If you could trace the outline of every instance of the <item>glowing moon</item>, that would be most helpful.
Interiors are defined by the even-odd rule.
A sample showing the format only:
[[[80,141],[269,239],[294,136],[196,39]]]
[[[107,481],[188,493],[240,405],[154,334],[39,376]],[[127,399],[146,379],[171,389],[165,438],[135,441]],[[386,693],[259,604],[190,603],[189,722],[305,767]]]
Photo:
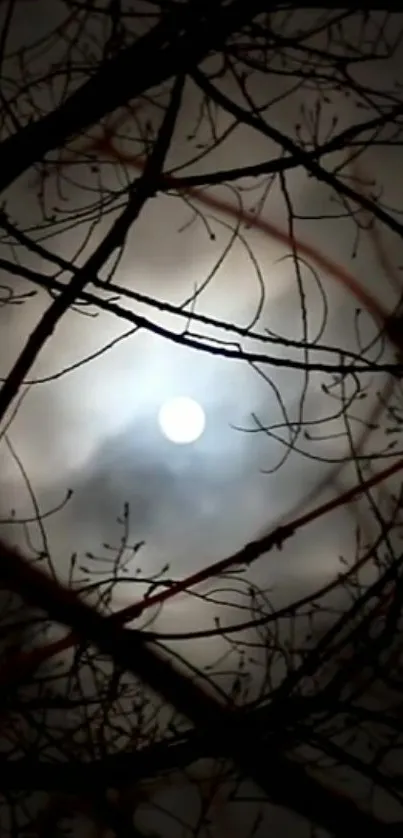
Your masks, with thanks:
[[[163,404],[159,412],[159,425],[164,435],[172,442],[179,444],[187,444],[195,441],[201,436],[204,430],[206,421],[204,412],[200,404],[191,398],[185,397],[179,397],[171,399]]]

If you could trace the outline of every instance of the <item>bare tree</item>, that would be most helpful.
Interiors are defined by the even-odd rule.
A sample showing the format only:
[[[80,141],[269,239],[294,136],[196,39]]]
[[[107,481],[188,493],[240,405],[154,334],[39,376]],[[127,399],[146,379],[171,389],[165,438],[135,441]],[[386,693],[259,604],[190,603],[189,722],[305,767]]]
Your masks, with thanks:
[[[1,248],[1,586],[0,753],[2,834],[13,836],[70,834],[132,836],[282,834],[292,829],[311,834],[395,834],[402,827],[401,718],[401,379],[402,368],[401,273],[402,15],[394,12],[312,8],[240,0],[173,2],[7,0],[0,5],[1,120],[0,124]],[[173,383],[196,394],[201,387],[214,412],[227,402],[231,432],[219,417],[199,455],[174,459],[159,447],[149,422]],[[114,479],[121,480],[127,457],[135,462],[121,515]],[[131,395],[124,372],[135,366]],[[162,507],[155,499],[164,482]]]

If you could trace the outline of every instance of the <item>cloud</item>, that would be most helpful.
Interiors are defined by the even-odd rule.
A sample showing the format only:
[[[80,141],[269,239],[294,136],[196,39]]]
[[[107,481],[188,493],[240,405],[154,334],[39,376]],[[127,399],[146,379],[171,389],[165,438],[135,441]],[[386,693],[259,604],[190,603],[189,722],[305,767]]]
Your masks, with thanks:
[[[141,331],[125,339],[94,360],[52,381],[31,386],[10,429],[10,438],[32,484],[42,511],[54,506],[70,486],[75,494],[64,510],[46,522],[55,563],[63,576],[72,550],[97,552],[102,542],[118,540],[121,531],[116,520],[127,500],[130,506],[130,538],[147,542],[141,557],[150,573],[169,562],[172,575],[183,575],[234,550],[296,508],[347,450],[341,421],[318,424],[335,411],[334,400],[322,391],[323,375],[310,376],[301,414],[316,440],[298,439],[299,452],[294,450],[279,470],[267,475],[284,458],[288,438],[283,419],[298,425],[305,384],[303,373],[272,367],[258,368],[270,377],[269,384],[250,366],[181,347]],[[261,308],[257,327],[297,341],[303,334],[300,294],[289,249],[252,228],[244,229],[214,273],[215,266],[232,239],[228,219],[173,195],[151,199],[128,238],[115,274],[116,283],[177,305],[189,300],[211,274],[210,282],[194,303],[195,311],[247,325]],[[355,234],[351,219],[344,219],[329,190],[298,172],[287,178],[298,219],[298,234],[358,273],[363,283],[386,297],[371,249],[362,243],[356,261],[350,257]],[[69,227],[72,208],[92,201],[98,174],[72,167],[60,193],[52,176],[46,183],[45,203],[61,221],[57,237],[44,241],[45,245],[81,265],[111,223],[111,217]],[[338,567],[341,533],[350,531],[350,511],[342,511],[338,519],[309,530],[270,563],[288,593],[331,576]],[[70,311],[36,362],[31,378],[51,376],[89,356],[123,333],[128,326],[103,313],[93,318]],[[311,339],[315,338],[324,324],[322,342],[357,350],[354,300],[323,272],[316,276],[306,264],[300,263]],[[166,398],[182,394],[199,400],[207,414],[206,432],[196,444],[177,448],[162,437],[157,424],[158,409]],[[278,151],[269,141],[244,128],[184,171],[195,173],[264,159]],[[2,375],[6,373],[50,299],[42,292],[20,307],[5,307],[0,311]],[[207,139],[209,122],[191,139],[200,102],[189,85],[170,163],[177,166],[191,159]],[[18,515],[32,514],[32,501],[18,465],[3,442],[0,451],[3,516],[15,505]],[[32,226],[41,216],[32,171],[9,192],[7,199],[11,215],[21,225]],[[178,332],[186,327],[204,337],[212,331],[140,304],[124,302],[128,307]],[[260,211],[286,229],[287,213],[279,184],[273,185]],[[247,207],[264,195],[256,183],[244,182],[241,197]],[[289,103],[275,105],[273,112],[281,129],[291,131]],[[100,175],[110,186],[121,187],[125,178],[105,166]],[[361,341],[375,334],[369,317],[361,316]],[[337,112],[340,127],[352,114],[335,101],[328,106]],[[378,163],[393,188],[388,160],[378,151]],[[241,431],[257,429],[251,414],[256,414],[271,434]],[[237,196],[226,186],[211,193],[237,202]],[[24,255],[25,264],[50,271],[43,261]],[[364,416],[374,403],[375,391],[359,409]],[[143,118],[155,118],[156,111],[143,109]],[[271,350],[277,357],[290,351],[282,347]],[[328,214],[330,218],[319,223],[316,216]],[[258,579],[266,581],[264,569]]]

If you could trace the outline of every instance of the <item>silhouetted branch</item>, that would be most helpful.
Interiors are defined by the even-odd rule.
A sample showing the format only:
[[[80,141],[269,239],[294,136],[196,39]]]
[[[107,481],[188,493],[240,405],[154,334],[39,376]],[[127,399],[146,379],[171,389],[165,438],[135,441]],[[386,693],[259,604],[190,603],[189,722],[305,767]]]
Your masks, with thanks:
[[[121,247],[131,226],[141,211],[148,198],[155,193],[157,178],[161,171],[170,143],[180,105],[184,81],[183,74],[174,83],[170,105],[167,109],[157,140],[141,175],[132,185],[126,206],[98,247],[70,282],[56,298],[42,316],[26,343],[21,353],[0,390],[0,421],[15,397],[28,371],[33,365],[38,354],[53,332],[62,317],[74,303],[91,277],[96,275],[117,248]]]
[[[37,121],[30,124],[0,144],[0,192],[8,186],[34,163],[38,162],[50,151],[61,146],[109,113],[157,85],[182,72],[189,62],[193,64],[201,60],[213,49],[219,49],[231,33],[239,30],[254,17],[266,10],[266,4],[261,0],[250,0],[247,5],[241,0],[234,0],[229,4],[217,4],[216,0],[193,0],[189,3],[177,5],[150,31],[128,48],[104,63],[95,75],[55,110]],[[150,55],[155,56],[155,60],[150,60]]]
[[[334,794],[308,775],[304,768],[283,756],[279,750],[270,747],[270,738],[263,737],[262,743],[251,741],[249,731],[242,726],[242,714],[232,713],[160,657],[142,642],[141,633],[126,633],[79,601],[73,592],[60,586],[3,544],[1,548],[0,577],[5,585],[18,593],[27,601],[45,609],[51,618],[71,626],[86,643],[93,642],[104,652],[111,655],[114,661],[141,678],[203,731],[206,740],[213,743],[214,750],[231,756],[247,775],[254,779],[276,804],[287,806],[312,821],[322,825],[335,835],[347,834],[353,836],[356,829],[365,829],[369,836],[381,836],[388,827],[361,811],[353,801]]]

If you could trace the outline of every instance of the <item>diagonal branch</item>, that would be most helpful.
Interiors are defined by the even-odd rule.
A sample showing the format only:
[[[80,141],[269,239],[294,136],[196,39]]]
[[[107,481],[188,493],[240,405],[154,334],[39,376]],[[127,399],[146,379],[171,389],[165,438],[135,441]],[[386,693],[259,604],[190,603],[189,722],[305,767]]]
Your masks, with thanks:
[[[146,202],[155,192],[172,136],[180,106],[185,79],[182,73],[174,83],[171,99],[165,114],[159,134],[152,151],[144,167],[142,175],[132,183],[129,192],[129,198],[125,208],[113,224],[110,230],[84,265],[74,275],[70,282],[56,298],[45,312],[31,334],[0,391],[0,422],[15,397],[27,373],[31,368],[44,345],[51,336],[61,318],[73,304],[90,280],[94,277],[116,249],[121,247],[131,226],[138,216]]]
[[[248,177],[256,177],[269,174],[279,174],[300,166],[301,162],[294,153],[287,157],[281,156],[256,164],[239,167],[227,170],[217,170],[198,175],[181,176],[175,175],[175,186],[179,189],[197,188],[234,181]],[[381,128],[394,121],[399,116],[403,116],[403,103],[399,103],[388,111],[371,119],[357,123],[343,130],[326,142],[318,146],[312,151],[306,153],[313,160],[320,160],[323,156],[347,148],[350,143],[361,135]],[[165,178],[160,187],[160,192],[169,189],[169,181]],[[363,146],[366,140],[362,140]]]
[[[110,299],[105,299],[87,291],[81,291],[76,298],[93,305],[97,308],[174,343],[208,354],[268,365],[279,368],[296,369],[334,373],[354,374],[367,372],[388,373],[398,378],[402,377],[403,365],[400,360],[388,362],[374,362],[363,359],[355,353],[350,351],[342,352],[340,348],[317,344],[311,347],[309,343],[267,337],[235,325],[190,312],[194,320],[222,328],[266,344],[283,345],[294,348],[311,348],[316,351],[338,356],[334,363],[299,360],[284,356],[271,355],[266,353],[244,350],[241,345],[232,348],[231,345],[217,345],[207,339],[203,342],[201,337],[174,331],[122,306]],[[22,277],[40,287],[63,293],[67,286],[61,281],[0,257],[0,268],[12,275]],[[113,283],[94,280],[87,280],[104,291],[115,292],[130,299],[137,299],[141,302],[146,302],[145,297]],[[186,310],[167,304],[166,308],[179,316],[188,317]],[[162,309],[162,305],[150,298],[150,306]],[[397,344],[401,337],[397,333],[391,337]],[[339,362],[341,355],[344,363]],[[4,223],[0,219],[0,226]],[[23,380],[21,384],[29,382]]]
[[[234,116],[242,122],[268,137],[286,151],[293,155],[306,170],[318,180],[327,184],[338,193],[344,195],[357,205],[362,207],[375,216],[387,226],[401,237],[403,237],[403,224],[386,211],[377,203],[373,201],[364,194],[351,188],[321,166],[319,162],[313,159],[311,154],[300,147],[289,137],[284,134],[271,123],[269,124],[242,107],[212,84],[203,72],[196,68],[189,74],[199,88],[222,108]],[[401,113],[403,106],[399,104],[397,113]]]
[[[181,713],[194,723],[198,732],[212,748],[230,756],[242,772],[254,780],[275,804],[291,809],[310,821],[319,824],[336,836],[354,836],[358,829],[371,838],[382,838],[389,827],[360,809],[353,801],[331,791],[307,773],[304,768],[285,756],[278,747],[271,748],[264,735],[252,737],[248,725],[244,725],[242,714],[227,709],[150,648],[143,640],[140,632],[124,632],[80,600],[74,592],[60,585],[3,543],[0,547],[0,578],[5,587],[18,593],[27,601],[46,610],[51,619],[69,625],[87,643],[94,643],[100,651],[111,656],[115,662],[141,679]],[[7,704],[9,697],[3,689],[1,699]]]
[[[260,13],[266,10],[267,4],[262,0],[234,0],[230,3],[219,3],[215,0],[193,0],[184,4],[175,3],[173,11],[165,15],[162,21],[134,44],[103,64],[95,75],[51,113],[35,122],[30,123],[0,144],[0,191],[2,191],[33,164],[40,161],[49,151],[63,146],[69,139],[80,134],[111,112],[182,71],[188,65],[193,66],[204,59],[213,49],[220,49],[229,35],[239,30]]]

